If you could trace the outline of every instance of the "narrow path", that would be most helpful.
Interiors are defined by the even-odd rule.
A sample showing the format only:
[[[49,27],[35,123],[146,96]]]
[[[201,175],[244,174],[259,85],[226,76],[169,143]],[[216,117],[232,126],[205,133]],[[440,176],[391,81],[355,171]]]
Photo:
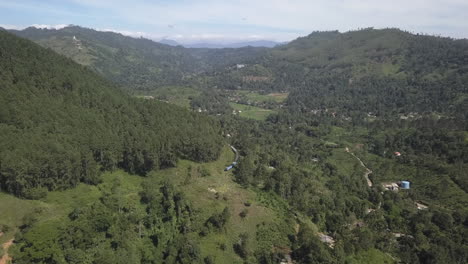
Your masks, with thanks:
[[[239,157],[238,151],[237,150],[234,146],[230,145],[230,146],[232,150],[235,154],[235,158],[234,162],[237,162]]]
[[[361,166],[365,168],[366,172],[365,171],[364,176],[366,180],[369,187],[372,187],[373,185],[372,181],[369,179],[369,175],[372,173],[372,170],[371,170],[367,167],[366,166],[361,159],[357,157],[354,153],[350,152],[349,148],[347,147],[346,146],[345,151],[349,153],[358,160]]]
[[[6,242],[2,245],[4,252],[4,254],[0,260],[0,264],[6,264],[11,263],[11,258],[8,254],[8,250],[11,245],[13,244],[14,239],[10,239],[10,240]]]

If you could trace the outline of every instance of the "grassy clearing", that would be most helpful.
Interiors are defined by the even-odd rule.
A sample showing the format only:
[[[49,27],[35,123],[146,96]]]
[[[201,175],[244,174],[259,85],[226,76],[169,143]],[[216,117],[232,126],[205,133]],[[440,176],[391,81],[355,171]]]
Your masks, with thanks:
[[[346,263],[353,264],[388,264],[395,263],[395,261],[388,255],[376,249],[368,249],[370,250],[360,252],[357,254],[353,256],[346,259]]]
[[[342,175],[351,175],[355,174],[359,176],[357,177],[362,177],[363,174],[365,170],[360,164],[351,154],[346,152],[343,148],[337,148],[339,149],[334,149],[332,152],[332,156],[328,157],[328,162],[334,165]]]
[[[24,216],[33,212],[37,209],[44,208],[45,204],[41,202],[37,201],[27,200],[20,199],[8,194],[0,193],[0,226],[4,226],[8,230],[1,230],[4,234],[0,238],[0,245],[12,238],[18,227],[22,225]]]
[[[242,111],[238,114],[242,117],[258,120],[264,120],[271,114],[276,113],[276,111],[257,107],[234,103],[231,102],[230,104],[233,109],[238,111]]]
[[[357,144],[364,143],[363,137],[364,139],[368,132],[365,128],[355,128],[351,130],[348,130],[340,127],[332,126],[330,131],[327,135],[322,137],[323,140],[330,142],[335,142],[350,147],[350,149],[353,149],[356,145]]]
[[[78,48],[78,44],[70,37],[63,37],[61,38],[53,37],[49,39],[39,40],[38,43],[42,46],[51,48],[58,53],[66,56],[71,58],[78,63],[84,65],[88,66],[92,65],[96,57],[92,55],[94,51],[89,48],[85,45],[80,45],[81,49]]]
[[[248,233],[250,237],[250,245],[252,252],[260,246],[271,248],[272,244],[288,247],[288,242],[280,239],[286,237],[285,233],[294,233],[294,224],[286,223],[285,218],[285,204],[279,207],[265,206],[265,202],[258,199],[258,193],[252,190],[243,188],[233,181],[233,176],[231,171],[225,173],[224,168],[234,160],[234,155],[226,145],[220,158],[214,162],[200,164],[187,161],[180,161],[177,167],[163,171],[153,172],[150,177],[171,179],[183,191],[185,195],[192,203],[197,213],[194,225],[202,226],[209,217],[216,213],[220,213],[227,206],[232,214],[223,232],[210,232],[207,236],[200,238],[195,233],[190,235],[200,241],[201,255],[206,256],[213,256],[217,263],[244,263],[235,253],[232,246],[238,241],[239,234]],[[256,240],[257,234],[260,238],[265,236],[274,238],[271,242],[265,241],[266,245],[259,244]],[[201,166],[209,172],[209,176],[203,177],[199,173]],[[245,208],[248,212],[246,217],[242,218],[240,214]],[[271,200],[268,194],[263,194],[263,200]],[[220,249],[224,244],[225,250]]]
[[[274,101],[272,102],[280,103],[286,100],[288,93],[276,93],[264,94],[260,94],[256,92],[241,90],[242,91],[238,91],[238,93],[245,96],[250,100],[256,102],[269,102]]]
[[[142,178],[138,176],[133,176],[121,171],[103,174],[103,182],[97,186],[92,186],[80,183],[77,187],[63,191],[57,191],[49,192],[45,198],[39,201],[35,200],[28,200],[20,199],[8,194],[0,193],[0,225],[7,226],[8,230],[0,239],[0,243],[11,239],[20,226],[24,224],[25,217],[33,216],[37,221],[35,226],[37,230],[49,229],[55,229],[59,226],[68,221],[68,214],[75,208],[82,207],[91,204],[99,199],[102,195],[103,191],[106,191],[113,180],[117,178],[122,178],[122,187],[127,195],[132,195],[138,198],[138,193],[140,189]],[[54,234],[48,232],[48,236]]]
[[[394,75],[396,75],[400,69],[400,65],[396,64],[389,63],[385,63],[381,65],[382,69],[382,73],[387,76]]]
[[[198,90],[193,88],[180,86],[168,86],[164,87],[161,87],[157,89],[150,92],[135,95],[138,97],[147,96],[153,96],[161,100],[167,101],[170,103],[178,105],[186,108],[190,108],[190,104],[191,98],[193,98],[200,95],[201,92]]]

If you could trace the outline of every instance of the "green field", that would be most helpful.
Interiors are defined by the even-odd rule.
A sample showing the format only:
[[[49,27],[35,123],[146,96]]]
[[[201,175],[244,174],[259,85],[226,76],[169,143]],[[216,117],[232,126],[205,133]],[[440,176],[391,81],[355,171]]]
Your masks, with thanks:
[[[238,94],[246,96],[249,100],[251,100],[255,102],[273,102],[280,103],[286,100],[288,93],[278,93],[262,94],[255,92],[243,90],[239,90],[241,91],[237,91]]]
[[[242,111],[238,114],[242,117],[249,118],[257,120],[264,120],[271,114],[276,113],[276,111],[257,107],[234,103],[231,102],[230,105],[233,109],[237,111]]]
[[[137,93],[135,97],[152,96],[157,99],[161,100],[187,108],[190,108],[190,103],[191,99],[200,95],[201,93],[200,91],[193,88],[180,86],[165,86],[149,92],[143,93]]]
[[[368,249],[370,250],[360,252],[357,254],[353,256],[346,259],[346,263],[351,264],[388,264],[395,263],[395,261],[388,255],[376,249]]]

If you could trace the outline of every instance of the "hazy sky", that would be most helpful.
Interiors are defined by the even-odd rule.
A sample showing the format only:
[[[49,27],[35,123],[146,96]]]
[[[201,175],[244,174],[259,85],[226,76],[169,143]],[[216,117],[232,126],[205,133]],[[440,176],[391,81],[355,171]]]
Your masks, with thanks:
[[[336,30],[345,31],[367,27],[383,28],[388,27],[396,27],[416,33],[436,34],[458,38],[468,38],[468,0],[326,0],[322,1],[310,0],[155,0],[135,0],[129,1],[113,0],[0,0],[0,26],[8,28],[23,28],[31,25],[54,26],[73,24],[101,30],[111,30],[134,36],[142,36],[154,39],[169,38],[184,43],[190,42],[227,40],[231,41],[265,39],[280,41],[290,40],[300,36],[306,35],[315,30]]]

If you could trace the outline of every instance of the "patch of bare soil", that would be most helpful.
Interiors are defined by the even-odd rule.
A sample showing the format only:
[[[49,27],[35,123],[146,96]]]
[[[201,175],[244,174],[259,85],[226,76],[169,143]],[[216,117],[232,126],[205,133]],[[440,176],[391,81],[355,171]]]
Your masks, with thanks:
[[[11,258],[8,254],[8,250],[11,246],[13,243],[14,239],[11,239],[3,244],[2,247],[4,251],[4,254],[0,260],[0,264],[6,264],[11,263]],[[3,233],[2,234],[3,236]]]

